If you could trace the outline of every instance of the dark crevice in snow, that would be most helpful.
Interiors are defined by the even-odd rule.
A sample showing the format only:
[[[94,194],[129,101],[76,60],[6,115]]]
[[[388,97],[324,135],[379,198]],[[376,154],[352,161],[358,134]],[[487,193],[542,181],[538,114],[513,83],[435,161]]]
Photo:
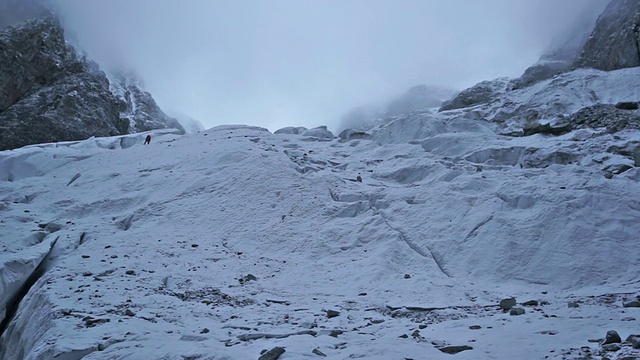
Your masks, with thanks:
[[[46,272],[49,267],[50,256],[59,237],[51,243],[49,251],[42,259],[36,268],[29,276],[25,282],[12,298],[8,301],[6,309],[6,316],[0,324],[0,336],[1,338],[13,319],[23,298],[25,297],[31,288]]]

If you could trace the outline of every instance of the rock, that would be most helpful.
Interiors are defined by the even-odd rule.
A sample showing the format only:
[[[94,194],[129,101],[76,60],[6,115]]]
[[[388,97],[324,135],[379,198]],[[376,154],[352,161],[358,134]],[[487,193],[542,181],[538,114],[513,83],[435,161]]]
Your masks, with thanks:
[[[277,360],[285,351],[286,350],[282,347],[275,347],[261,355],[258,359],[259,360]]]
[[[125,311],[125,315],[130,316],[132,317],[136,315],[136,313],[135,313],[131,310],[130,309],[126,309]]]
[[[249,274],[239,279],[238,280],[240,284],[243,284],[250,281],[254,281],[258,278],[251,274]]]
[[[633,335],[629,335],[626,339],[626,343],[627,342],[631,343],[632,347],[636,349],[640,349],[640,335],[636,335],[632,334]]]
[[[532,300],[525,302],[521,305],[526,306],[538,306],[539,304],[540,303],[536,300]]]
[[[638,110],[639,108],[640,107],[638,102],[620,102],[615,105],[615,106],[617,109],[626,110]]]
[[[331,330],[328,335],[332,337],[338,338],[337,337],[342,334],[343,334],[343,331],[341,330]]]
[[[473,349],[473,347],[465,345],[461,345],[463,346],[447,346],[438,348],[439,351],[449,354],[456,354],[460,352]]]
[[[631,307],[636,308],[640,307],[640,300],[635,300],[625,303],[623,303],[623,307],[627,308]]]
[[[527,126],[523,129],[523,136],[530,136],[536,134],[544,134],[557,136],[565,134],[573,130],[571,124],[567,124],[553,125],[550,123],[542,124],[536,123],[531,125]]]
[[[512,308],[510,311],[510,315],[515,316],[517,316],[525,314],[525,309],[521,308]]]
[[[611,330],[607,332],[603,345],[616,343],[620,343],[622,342],[621,338],[617,332],[613,330]]]
[[[328,318],[331,318],[336,317],[340,315],[340,312],[335,310],[326,310],[326,314]]]
[[[312,350],[312,353],[319,356],[324,357],[328,356],[327,355],[323,353],[323,352],[316,348],[317,349]]]
[[[558,333],[558,331],[552,330],[543,330],[545,331],[541,331],[538,333],[545,335],[557,335]]]
[[[640,66],[640,2],[633,0],[613,0],[607,6],[602,14],[598,19],[591,35],[584,45],[581,53],[575,64],[576,67],[589,67],[605,71]]]
[[[402,334],[404,335],[400,335],[399,338],[406,338],[410,337],[406,334]]]
[[[502,310],[507,311],[509,310],[516,305],[516,299],[513,297],[509,298],[506,298],[501,300],[499,304],[499,306]]]
[[[568,307],[571,308],[575,308],[579,307],[579,303],[575,301],[572,301],[568,303]]]
[[[470,328],[469,329],[473,330],[477,330],[483,328],[479,325],[472,325],[468,327]]]
[[[513,88],[518,89],[523,88],[547,79],[554,77],[554,76],[571,70],[571,63],[575,58],[569,59],[541,59],[537,63],[526,69],[521,77],[513,81]]]
[[[602,349],[605,351],[611,352],[615,352],[621,349],[621,346],[618,344],[607,344],[602,346]]]
[[[130,275],[135,275],[135,271],[133,270],[127,270],[125,273],[125,274]]]
[[[596,104],[594,105],[585,107],[565,118],[564,122],[571,125],[572,129],[576,129],[589,128],[593,129],[606,128],[607,133],[613,133],[629,129],[640,129],[640,119],[635,112],[619,109],[615,106],[610,104]]]
[[[508,78],[500,78],[490,81],[483,81],[461,92],[451,100],[445,102],[439,110],[440,112],[450,110],[464,108],[481,104],[488,103],[507,91],[510,87]]]

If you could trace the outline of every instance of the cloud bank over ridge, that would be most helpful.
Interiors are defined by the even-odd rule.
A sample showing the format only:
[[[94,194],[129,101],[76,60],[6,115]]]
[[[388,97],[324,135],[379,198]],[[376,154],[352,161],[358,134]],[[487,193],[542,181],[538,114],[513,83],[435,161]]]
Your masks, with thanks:
[[[188,1],[114,0],[107,2],[79,0],[53,0],[65,26],[69,40],[85,51],[106,69],[135,70],[163,108],[185,114],[201,121],[207,128],[218,124],[241,123],[265,126],[271,130],[288,125],[316,126],[323,124],[335,129],[341,115],[354,106],[373,101],[382,101],[417,84],[446,85],[462,89],[482,80],[503,76],[517,77],[548,48],[563,41],[583,18],[593,18],[606,4],[606,0],[542,0],[432,1],[410,0],[399,2],[377,0],[243,1],[232,2],[197,0]]]

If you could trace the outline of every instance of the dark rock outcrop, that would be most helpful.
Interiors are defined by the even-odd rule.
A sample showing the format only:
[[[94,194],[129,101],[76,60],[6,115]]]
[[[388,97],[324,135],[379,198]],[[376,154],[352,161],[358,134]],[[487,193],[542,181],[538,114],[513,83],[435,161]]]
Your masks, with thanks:
[[[511,86],[509,78],[499,78],[491,81],[483,81],[461,92],[451,100],[445,102],[442,106],[439,111],[443,111],[463,108],[488,103],[495,99],[502,94],[509,90]]]
[[[502,299],[499,303],[499,306],[502,310],[507,311],[514,307],[516,304],[516,299],[513,297],[509,298]]]
[[[585,44],[579,57],[575,64],[576,67],[588,67],[608,71],[624,68],[640,66],[640,2],[636,0],[613,0],[606,8],[604,12],[597,21],[595,28],[590,37]]]
[[[565,119],[565,123],[570,125],[573,129],[586,128],[598,129],[599,128],[606,128],[606,132],[613,133],[628,129],[640,129],[640,111],[636,110],[621,110],[614,105],[606,104],[600,104],[592,106],[586,107],[571,115]]]
[[[622,342],[621,338],[618,333],[614,330],[610,330],[606,333],[606,337],[603,343],[603,345],[615,343],[620,343]]]
[[[79,55],[74,48],[66,44],[63,31],[56,17],[50,16],[30,21],[18,27],[8,27],[0,33],[0,151],[39,143],[86,139],[92,136],[112,136],[160,128],[172,127],[183,128],[175,121],[171,122],[157,106],[149,94],[139,89],[128,88],[129,92],[136,92],[138,109],[129,117],[128,103],[111,93],[109,81],[97,64]]]

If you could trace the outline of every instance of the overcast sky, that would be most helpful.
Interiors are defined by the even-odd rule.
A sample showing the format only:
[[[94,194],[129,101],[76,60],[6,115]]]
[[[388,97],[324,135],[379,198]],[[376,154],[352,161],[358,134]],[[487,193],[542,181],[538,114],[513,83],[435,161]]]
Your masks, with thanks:
[[[58,5],[69,40],[76,43],[104,68],[119,68],[136,71],[164,110],[186,114],[198,120],[208,127],[220,124],[245,124],[265,126],[272,131],[290,125],[312,127],[324,124],[336,131],[340,116],[353,107],[394,96],[417,84],[446,85],[461,89],[480,81],[502,76],[517,77],[555,42],[563,40],[579,18],[590,12],[602,10],[607,0],[224,0],[53,0]]]

